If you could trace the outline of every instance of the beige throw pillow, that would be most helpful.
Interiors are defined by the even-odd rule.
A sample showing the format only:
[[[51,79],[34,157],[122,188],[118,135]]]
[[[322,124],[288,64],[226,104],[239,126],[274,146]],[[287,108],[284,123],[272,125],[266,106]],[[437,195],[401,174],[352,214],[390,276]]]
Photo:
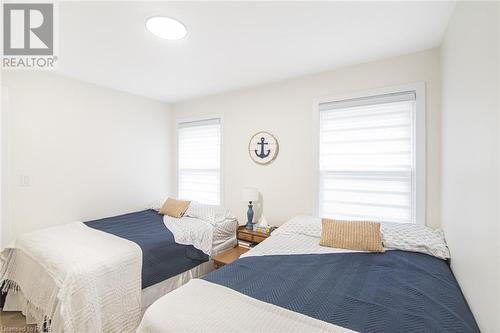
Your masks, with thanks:
[[[170,216],[175,218],[179,218],[183,216],[189,206],[190,202],[191,201],[185,201],[168,198],[161,208],[159,212],[161,214]]]
[[[328,219],[322,219],[322,230],[320,242],[321,246],[363,251],[380,252],[385,252],[382,243],[380,229],[380,223],[361,221],[344,221]]]

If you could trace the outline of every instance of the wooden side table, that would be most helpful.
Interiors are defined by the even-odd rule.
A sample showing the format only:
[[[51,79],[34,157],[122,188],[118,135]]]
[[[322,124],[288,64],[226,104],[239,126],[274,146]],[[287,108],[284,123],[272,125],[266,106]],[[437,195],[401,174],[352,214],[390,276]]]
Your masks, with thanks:
[[[261,242],[265,240],[265,239],[269,237],[269,234],[261,232],[246,229],[245,226],[239,226],[237,232],[237,236],[238,240],[246,241],[252,243],[256,244]]]
[[[229,264],[238,259],[242,254],[246,253],[249,249],[237,246],[237,247],[232,248],[221,253],[215,256],[213,259],[214,264],[216,269],[228,264]]]

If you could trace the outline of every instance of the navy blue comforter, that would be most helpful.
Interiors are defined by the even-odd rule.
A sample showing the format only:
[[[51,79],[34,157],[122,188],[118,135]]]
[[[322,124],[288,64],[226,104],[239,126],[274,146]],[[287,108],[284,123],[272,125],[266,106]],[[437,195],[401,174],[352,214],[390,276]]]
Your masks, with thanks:
[[[480,332],[476,322],[447,263],[442,260],[424,254],[399,251],[388,251],[382,254],[365,253],[321,254],[251,257],[239,259],[235,262],[207,275],[204,279],[230,288],[257,299],[337,325],[361,332]]]
[[[173,234],[167,229],[163,222],[163,215],[159,214],[153,210],[147,210],[138,212],[86,222],[87,226],[103,231],[134,242],[140,246],[143,255],[142,274],[142,289],[188,270],[208,260],[208,256],[201,251],[192,246],[182,245],[175,243]]]

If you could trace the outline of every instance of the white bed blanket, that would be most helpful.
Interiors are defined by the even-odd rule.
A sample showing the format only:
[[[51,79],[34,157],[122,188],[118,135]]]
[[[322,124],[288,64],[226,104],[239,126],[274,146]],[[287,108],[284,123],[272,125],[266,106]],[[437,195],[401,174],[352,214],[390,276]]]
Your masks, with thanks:
[[[225,287],[203,280],[195,279],[154,303],[146,312],[136,333],[211,332],[226,333],[261,332],[276,333],[280,332],[287,333],[320,332],[354,332],[345,328],[315,319],[296,312],[254,299]]]
[[[6,290],[21,292],[27,301],[24,307],[27,316],[35,319],[38,325],[43,325],[44,317],[61,319],[52,321],[50,329],[54,332],[133,332],[139,322],[141,314],[141,283],[142,251],[135,243],[86,226],[82,223],[76,222],[24,234],[0,253],[0,282],[6,281]],[[54,316],[56,310],[59,314]]]
[[[204,219],[185,216],[181,218],[174,218],[164,214],[163,220],[166,227],[172,232],[176,243],[186,245],[192,245],[206,254],[213,257],[221,247],[225,248],[233,246],[236,242],[236,231],[238,224],[236,219],[232,218],[225,218],[220,221],[213,221],[209,219]]]

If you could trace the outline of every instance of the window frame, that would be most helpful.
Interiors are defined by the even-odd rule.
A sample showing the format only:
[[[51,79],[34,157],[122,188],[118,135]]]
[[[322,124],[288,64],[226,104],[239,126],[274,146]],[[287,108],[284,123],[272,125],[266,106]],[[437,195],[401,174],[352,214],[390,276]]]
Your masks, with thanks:
[[[220,114],[208,114],[208,115],[177,118],[175,121],[175,145],[176,149],[175,154],[175,183],[176,187],[175,191],[176,195],[176,198],[179,198],[180,179],[179,174],[179,132],[179,125],[182,123],[208,121],[206,120],[218,119],[220,122],[220,165],[219,172],[220,176],[219,181],[220,182],[219,187],[220,198],[219,199],[219,205],[224,205],[224,175],[223,168],[224,170],[223,161],[224,152],[223,145],[224,130],[223,121],[223,116]]]
[[[412,218],[412,222],[417,224],[426,225],[426,123],[426,87],[425,82],[417,82],[415,83],[405,84],[352,93],[343,94],[336,94],[313,99],[313,118],[312,122],[313,144],[312,150],[314,167],[313,172],[314,183],[313,190],[313,212],[315,216],[319,216],[320,206],[320,172],[319,168],[320,134],[320,113],[319,106],[323,103],[339,101],[395,93],[400,93],[410,91],[414,91],[416,96],[415,101],[415,110],[414,119],[415,123],[413,148],[415,152],[413,159],[413,164],[415,167],[415,174],[412,178],[413,205],[414,209]]]

